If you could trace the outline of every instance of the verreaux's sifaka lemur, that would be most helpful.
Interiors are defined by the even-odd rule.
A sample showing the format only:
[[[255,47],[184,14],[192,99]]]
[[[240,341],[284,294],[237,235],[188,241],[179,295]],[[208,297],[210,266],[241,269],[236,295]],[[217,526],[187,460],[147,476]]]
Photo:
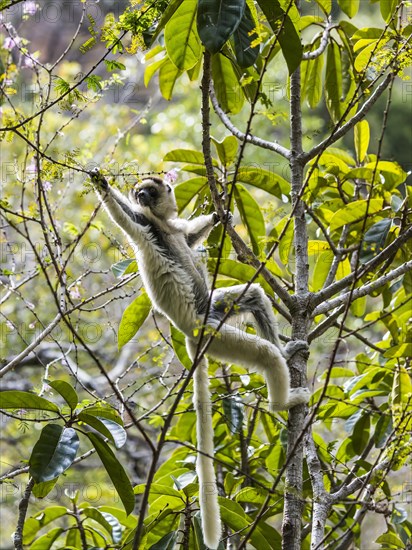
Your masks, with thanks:
[[[259,284],[241,285],[216,289],[210,294],[206,270],[192,249],[205,240],[218,221],[217,214],[203,215],[188,221],[177,217],[177,207],[172,187],[157,176],[145,179],[129,193],[128,199],[110,185],[97,168],[90,173],[92,182],[100,198],[113,220],[126,234],[135,253],[144,286],[155,308],[169,319],[185,335],[188,354],[193,361],[198,353],[200,328],[206,324],[207,354],[217,359],[255,369],[265,377],[271,410],[284,410],[308,401],[310,392],[305,388],[291,388],[286,357],[306,345],[301,342],[292,342],[283,350],[276,329],[276,320],[270,302]],[[214,452],[211,404],[208,376],[208,362],[202,354],[194,371],[194,405],[197,415],[197,445],[199,450],[196,468],[199,480],[199,494],[202,528],[205,544],[212,549],[217,549],[221,535],[221,524],[213,459]],[[250,334],[225,322],[231,316],[251,313],[255,319],[257,335]]]

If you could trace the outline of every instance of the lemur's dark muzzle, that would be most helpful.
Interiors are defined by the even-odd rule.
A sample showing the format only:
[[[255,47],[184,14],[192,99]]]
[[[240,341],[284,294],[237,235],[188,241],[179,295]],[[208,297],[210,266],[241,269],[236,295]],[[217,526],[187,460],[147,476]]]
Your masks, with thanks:
[[[139,204],[143,206],[149,206],[151,202],[151,197],[149,191],[146,189],[142,189],[136,193],[136,198]]]

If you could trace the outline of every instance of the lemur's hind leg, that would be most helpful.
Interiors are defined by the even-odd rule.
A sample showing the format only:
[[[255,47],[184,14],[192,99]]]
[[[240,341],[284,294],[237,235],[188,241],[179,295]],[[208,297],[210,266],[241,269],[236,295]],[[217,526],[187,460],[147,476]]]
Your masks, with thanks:
[[[220,320],[229,312],[228,319],[236,315],[241,315],[247,313],[252,314],[256,322],[256,328],[258,335],[276,345],[283,352],[283,348],[278,336],[277,325],[277,321],[270,301],[259,284],[253,284],[251,285],[239,285],[215,289],[212,294],[212,310],[211,315]]]

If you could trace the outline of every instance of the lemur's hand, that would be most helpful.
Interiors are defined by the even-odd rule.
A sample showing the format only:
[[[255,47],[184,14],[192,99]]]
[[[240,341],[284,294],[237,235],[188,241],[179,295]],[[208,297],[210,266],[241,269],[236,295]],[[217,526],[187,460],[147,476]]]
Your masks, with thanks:
[[[227,218],[227,222],[228,224],[232,224],[233,220],[233,216],[231,212],[229,210],[225,210],[225,217]],[[213,220],[214,224],[216,224],[220,222],[220,219],[217,213],[215,211],[213,214]]]
[[[109,185],[106,179],[100,172],[98,168],[97,167],[92,169],[89,173],[91,179],[96,188],[102,190],[102,191],[106,191],[109,187]]]

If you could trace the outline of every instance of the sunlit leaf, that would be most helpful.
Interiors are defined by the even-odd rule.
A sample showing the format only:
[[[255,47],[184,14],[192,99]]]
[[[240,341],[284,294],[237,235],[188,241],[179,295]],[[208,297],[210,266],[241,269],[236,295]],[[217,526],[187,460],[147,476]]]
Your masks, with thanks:
[[[354,17],[357,13],[359,9],[360,0],[338,0],[339,5],[344,13],[350,18]]]
[[[170,59],[179,70],[188,70],[197,64],[202,54],[202,49],[196,26],[196,22],[197,0],[185,0],[178,8],[166,26],[165,31],[165,39],[166,49]]]
[[[149,298],[145,292],[142,292],[124,311],[119,327],[118,334],[118,346],[120,350],[127,342],[129,342],[140,328],[149,314],[151,309],[151,303]]]
[[[103,417],[99,417],[87,414],[87,409],[78,415],[78,419],[90,426],[107,438],[118,448],[120,448],[125,444],[127,437],[126,431],[121,425],[114,421]]]
[[[260,244],[259,239],[265,236],[265,225],[263,215],[258,204],[249,192],[242,185],[238,184],[235,187],[234,194],[236,205],[239,211],[242,221],[246,227],[251,241],[253,250],[255,254],[259,254],[260,248]]]
[[[361,221],[367,213],[370,215],[381,211],[383,207],[383,199],[371,199],[370,201],[362,200],[355,201],[346,205],[341,209],[338,210],[332,217],[330,224],[330,230],[334,231],[339,228],[350,223]]]
[[[34,394],[27,392],[15,390],[5,391],[0,392],[0,409],[32,409],[56,412],[60,410],[58,406],[44,398],[38,396]]]
[[[235,73],[231,62],[226,57],[221,54],[215,54],[212,58],[212,77],[217,98],[220,105],[224,111],[233,114],[238,113],[242,108],[244,101],[244,95],[239,83],[238,79]]]
[[[254,20],[249,6],[246,3],[245,11],[240,23],[234,32],[233,36],[236,59],[240,67],[248,67],[254,64],[259,54],[259,45],[252,46],[252,42],[257,39],[256,27],[258,23]]]
[[[173,90],[176,82],[178,78],[182,75],[183,71],[179,70],[169,59],[161,65],[159,72],[159,85],[162,96],[167,100],[171,100],[173,94]]]
[[[72,410],[74,410],[78,403],[78,396],[76,392],[72,386],[68,382],[61,380],[55,380],[53,381],[47,381],[48,385],[51,387],[61,395]]]

